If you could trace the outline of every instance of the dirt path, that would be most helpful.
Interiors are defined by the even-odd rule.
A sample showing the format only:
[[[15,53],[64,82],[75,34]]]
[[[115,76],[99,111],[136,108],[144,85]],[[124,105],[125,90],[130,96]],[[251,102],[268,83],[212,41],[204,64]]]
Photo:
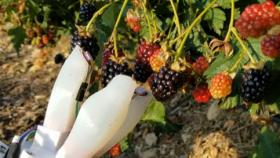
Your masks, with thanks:
[[[13,135],[21,133],[34,125],[38,124],[43,118],[50,93],[54,80],[56,77],[60,66],[56,65],[53,61],[54,55],[58,52],[67,52],[68,46],[62,47],[62,44],[54,48],[45,48],[41,50],[30,46],[24,46],[18,57],[10,44],[6,42],[0,46],[2,49],[0,61],[0,119],[1,117],[0,126],[0,139],[9,143]],[[5,32],[1,32],[0,37],[2,39],[8,39]],[[64,38],[61,42],[68,42],[69,38]]]

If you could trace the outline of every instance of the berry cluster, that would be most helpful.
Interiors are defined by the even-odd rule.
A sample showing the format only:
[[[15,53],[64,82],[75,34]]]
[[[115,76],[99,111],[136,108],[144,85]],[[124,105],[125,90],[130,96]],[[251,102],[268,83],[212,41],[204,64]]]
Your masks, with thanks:
[[[49,43],[53,43],[54,41],[54,36],[55,32],[54,29],[50,28],[48,28],[44,30],[39,26],[36,26],[27,31],[27,36],[32,45],[37,46],[39,48],[41,48],[48,45]]]
[[[148,64],[151,56],[154,54],[155,54],[156,51],[160,49],[160,45],[159,45],[155,43],[148,43],[148,42],[144,40],[142,41],[141,41],[137,48],[137,52],[136,59],[137,62],[142,62]]]
[[[247,37],[258,37],[265,34],[269,29],[275,25],[280,24],[280,12],[272,1],[268,0],[260,4],[253,4],[245,8],[240,17],[236,22],[235,25],[241,35],[242,36],[246,38]]]
[[[147,82],[151,89],[154,97],[160,101],[166,101],[172,98],[178,91],[183,89],[185,91],[190,90],[194,100],[198,103],[207,103],[212,99],[223,99],[227,97],[232,93],[233,79],[234,73],[230,75],[226,72],[218,72],[212,76],[208,85],[203,75],[208,68],[215,56],[210,54],[206,56],[185,53],[187,57],[183,59],[174,55],[176,51],[172,48],[176,45],[170,46],[169,42],[164,40],[165,35],[155,35],[149,39],[141,40],[136,49],[136,54],[134,62],[130,62],[122,49],[113,48],[111,41],[105,45],[102,57],[101,80],[103,88],[117,75],[122,74],[132,76],[137,81],[143,83]],[[269,0],[263,3],[250,5],[243,11],[240,17],[236,22],[235,25],[241,36],[245,38],[250,37],[258,37],[267,33],[274,26],[280,24],[280,13],[272,1]],[[251,69],[244,71],[240,94],[245,102],[258,102],[263,99],[264,93],[269,77],[267,69]],[[276,35],[267,35],[263,37],[261,44],[261,49],[265,55],[274,58],[279,56],[280,40],[280,34]],[[72,39],[72,46],[79,45],[86,51],[90,52],[95,59],[97,50],[96,40],[92,37],[84,36],[81,33],[75,32]],[[137,8],[127,10],[125,21],[128,27],[134,32],[139,32],[141,28],[141,11]],[[92,15],[93,6],[88,3],[84,3],[85,6],[81,6],[80,13],[80,17],[82,21],[87,21]],[[114,49],[118,50],[117,54],[114,53]],[[189,60],[194,58],[197,60],[193,61]],[[192,78],[192,83],[188,82]],[[222,44],[226,43],[222,40]]]
[[[150,58],[156,51],[160,49],[160,46],[157,44],[153,43],[149,43],[145,41],[142,41],[139,45],[137,49],[136,60],[135,64],[134,77],[137,81],[139,81],[143,83],[148,79],[153,72],[152,68],[149,62]]]

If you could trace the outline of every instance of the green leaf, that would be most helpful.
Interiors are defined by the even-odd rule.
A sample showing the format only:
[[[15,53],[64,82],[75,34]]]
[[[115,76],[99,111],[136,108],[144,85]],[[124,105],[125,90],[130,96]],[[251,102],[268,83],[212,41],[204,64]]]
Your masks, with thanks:
[[[143,121],[149,121],[156,122],[160,123],[165,124],[165,108],[163,104],[161,102],[157,101],[155,99],[151,101],[149,106],[145,112],[143,117],[142,118]]]
[[[121,151],[124,152],[129,148],[129,144],[127,136],[126,138],[125,138],[119,143],[121,148]]]
[[[218,5],[224,9],[230,9],[231,7],[231,0],[218,0],[218,2],[216,3],[220,4]]]
[[[20,48],[23,43],[26,36],[25,30],[20,26],[16,26],[18,27],[15,27],[11,29],[8,31],[8,35],[11,36],[14,47],[16,50],[18,54],[20,49]]]
[[[106,10],[101,17],[102,21],[102,24],[110,28],[112,29],[110,30],[112,30],[116,21],[118,14],[119,9],[117,4],[113,3],[115,4],[113,4],[107,9]]]
[[[260,109],[260,104],[258,103],[253,103],[250,108],[249,111],[251,114],[256,114]]]
[[[264,56],[261,50],[260,44],[261,40],[261,38],[248,38],[248,45],[254,58],[258,60],[259,61],[265,62],[271,60],[269,57]]]
[[[213,30],[219,35],[221,35],[222,30],[224,27],[224,23],[226,19],[226,15],[225,15],[224,11],[218,8],[214,8],[210,10],[209,10],[206,14],[204,18],[204,19],[208,21],[210,28],[211,26]]]
[[[266,127],[263,127],[261,131],[261,133],[259,137],[258,143],[253,152],[251,156],[249,157],[254,158],[280,158],[280,141],[277,135],[271,131]]]
[[[233,108],[237,106],[239,102],[239,98],[236,94],[235,96],[231,96],[226,98],[226,100],[222,103],[220,104],[220,108],[223,109],[229,109]]]
[[[235,71],[237,71],[241,69],[244,64],[248,61],[248,57],[245,57],[244,53],[240,52],[242,51],[237,50],[231,57],[227,57],[222,53],[221,52],[210,66],[204,73],[204,75],[208,78],[210,78],[216,74],[216,73],[230,70],[232,67],[236,67]]]
[[[276,58],[272,63],[272,70],[279,71],[280,71],[280,58]]]

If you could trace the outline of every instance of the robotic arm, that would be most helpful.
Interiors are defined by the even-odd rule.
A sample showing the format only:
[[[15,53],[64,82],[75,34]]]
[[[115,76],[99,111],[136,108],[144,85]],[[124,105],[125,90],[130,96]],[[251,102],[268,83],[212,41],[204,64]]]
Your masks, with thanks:
[[[135,126],[140,119],[152,97],[151,93],[146,91],[142,88],[137,88],[136,82],[130,77],[123,75],[118,75],[103,89],[90,96],[82,105],[76,119],[76,98],[79,92],[81,86],[87,78],[89,67],[87,59],[88,54],[84,54],[77,45],[65,62],[58,76],[53,88],[49,102],[43,126],[37,126],[36,132],[33,142],[23,141],[19,141],[20,150],[18,158],[75,158],[73,157],[85,158],[100,157],[115,144],[125,137]],[[35,128],[31,131],[35,132]]]

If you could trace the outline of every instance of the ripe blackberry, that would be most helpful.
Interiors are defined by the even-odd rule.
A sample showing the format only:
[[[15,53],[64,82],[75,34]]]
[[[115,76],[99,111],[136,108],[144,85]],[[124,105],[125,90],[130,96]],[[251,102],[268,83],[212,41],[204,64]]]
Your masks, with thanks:
[[[88,2],[84,2],[80,7],[80,13],[79,18],[82,24],[85,24],[90,20],[94,13],[96,9],[94,6],[95,5],[93,5]]]
[[[143,83],[147,81],[147,80],[153,72],[151,66],[148,64],[141,62],[136,62],[134,72],[134,76],[135,80]]]
[[[165,66],[161,68],[159,72],[155,73],[152,74],[150,79],[149,80],[149,84],[151,88],[153,95],[157,100],[161,101],[165,101],[169,99],[174,95],[176,94],[180,87],[181,88],[185,82],[187,78],[187,73],[185,72],[177,72],[171,69],[167,66]]]
[[[239,32],[241,36],[246,37],[258,37],[266,33],[269,29],[275,25],[280,24],[280,12],[276,7],[272,0],[268,0],[260,4],[254,4],[247,6],[243,12],[242,13],[240,17],[236,22],[235,25]]]
[[[86,51],[90,53],[93,59],[95,59],[98,54],[99,48],[98,44],[97,43],[97,39],[93,37],[88,37],[80,36],[76,30],[72,36],[71,43],[72,50],[77,45],[78,45],[84,50],[82,51]]]
[[[242,77],[241,96],[245,102],[252,102],[256,103],[261,101],[264,97],[266,88],[268,84],[270,76],[270,75],[269,71],[267,67],[262,68],[264,69],[249,69],[245,71]]]
[[[150,57],[158,50],[160,49],[160,45],[153,43],[149,43],[145,41],[143,41],[138,45],[137,50],[136,60],[139,62],[142,62],[148,64],[149,62]]]
[[[129,76],[132,76],[132,71],[129,67],[127,62],[118,63],[110,59],[109,59],[107,63],[104,65],[102,67],[101,82],[104,88],[116,75],[117,75],[121,74]]]
[[[276,35],[267,35],[262,39],[261,44],[262,53],[267,56],[272,58],[276,58],[276,57],[280,56],[280,34]]]

